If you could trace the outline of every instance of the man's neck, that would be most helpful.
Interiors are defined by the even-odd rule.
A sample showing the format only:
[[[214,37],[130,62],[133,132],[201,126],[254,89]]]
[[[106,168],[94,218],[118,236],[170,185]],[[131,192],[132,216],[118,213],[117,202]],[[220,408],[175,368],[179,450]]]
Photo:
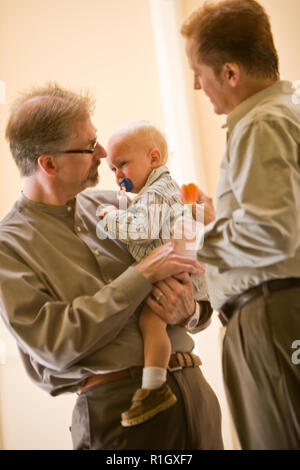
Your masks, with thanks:
[[[240,85],[235,95],[235,99],[232,104],[233,106],[230,112],[234,109],[240,104],[252,96],[269,87],[277,83],[277,80],[264,79],[260,80],[255,80],[245,78]]]
[[[35,176],[30,177],[24,179],[23,193],[27,198],[33,201],[49,205],[55,205],[60,206],[65,205],[69,201],[74,199],[75,194],[66,194],[56,188],[53,188],[51,184],[47,184],[38,180]]]

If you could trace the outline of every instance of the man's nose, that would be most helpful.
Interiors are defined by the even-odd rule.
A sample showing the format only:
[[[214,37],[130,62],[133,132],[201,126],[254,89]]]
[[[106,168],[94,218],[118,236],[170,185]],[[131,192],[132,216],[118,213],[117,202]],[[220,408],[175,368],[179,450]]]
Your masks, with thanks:
[[[94,157],[98,159],[105,158],[107,157],[107,153],[103,146],[97,142],[97,144],[95,148]]]

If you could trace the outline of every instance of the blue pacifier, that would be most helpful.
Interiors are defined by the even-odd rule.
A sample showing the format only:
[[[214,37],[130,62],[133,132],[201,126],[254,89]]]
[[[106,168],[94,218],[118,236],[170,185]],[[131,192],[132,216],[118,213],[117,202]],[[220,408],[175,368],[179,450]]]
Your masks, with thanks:
[[[122,189],[124,188],[126,192],[131,192],[133,188],[133,184],[131,180],[128,178],[124,178],[119,184],[120,188]]]

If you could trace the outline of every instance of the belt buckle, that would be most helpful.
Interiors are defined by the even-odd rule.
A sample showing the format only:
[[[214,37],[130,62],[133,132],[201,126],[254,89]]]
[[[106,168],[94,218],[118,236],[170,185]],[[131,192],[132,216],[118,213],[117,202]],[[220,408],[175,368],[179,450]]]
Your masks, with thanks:
[[[172,367],[172,369],[169,365],[168,367],[168,371],[172,373],[173,372],[181,370],[183,370],[183,367],[182,366]]]
[[[179,365],[178,366],[172,367],[168,366],[168,370],[169,372],[173,372],[183,370],[183,366]],[[179,363],[178,354],[179,354],[178,352],[174,354],[178,363]]]

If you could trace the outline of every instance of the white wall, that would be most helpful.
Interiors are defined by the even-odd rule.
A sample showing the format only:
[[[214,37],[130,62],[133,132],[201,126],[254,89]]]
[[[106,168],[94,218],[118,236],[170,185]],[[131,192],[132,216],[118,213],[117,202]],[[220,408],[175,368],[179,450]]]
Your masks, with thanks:
[[[8,147],[3,137],[9,105],[19,93],[31,86],[43,84],[48,81],[57,81],[64,86],[77,89],[88,88],[96,96],[97,106],[94,121],[99,131],[101,142],[105,145],[112,131],[128,120],[135,119],[147,119],[155,122],[159,127],[164,128],[160,91],[153,38],[150,10],[147,0],[0,0],[0,79],[6,81],[7,105],[0,105],[0,218],[4,215],[19,193],[21,185],[17,170],[9,154]],[[112,173],[103,164],[101,187],[110,188],[115,185]]]
[[[10,352],[6,360],[6,364],[0,366],[0,385],[1,389],[0,398],[0,412],[2,433],[0,443],[1,449],[10,450],[57,450],[72,449],[71,435],[68,428],[71,424],[72,411],[77,395],[69,394],[53,398],[48,396],[47,394],[32,383],[26,374],[18,355],[13,354],[14,347],[10,347]]]

